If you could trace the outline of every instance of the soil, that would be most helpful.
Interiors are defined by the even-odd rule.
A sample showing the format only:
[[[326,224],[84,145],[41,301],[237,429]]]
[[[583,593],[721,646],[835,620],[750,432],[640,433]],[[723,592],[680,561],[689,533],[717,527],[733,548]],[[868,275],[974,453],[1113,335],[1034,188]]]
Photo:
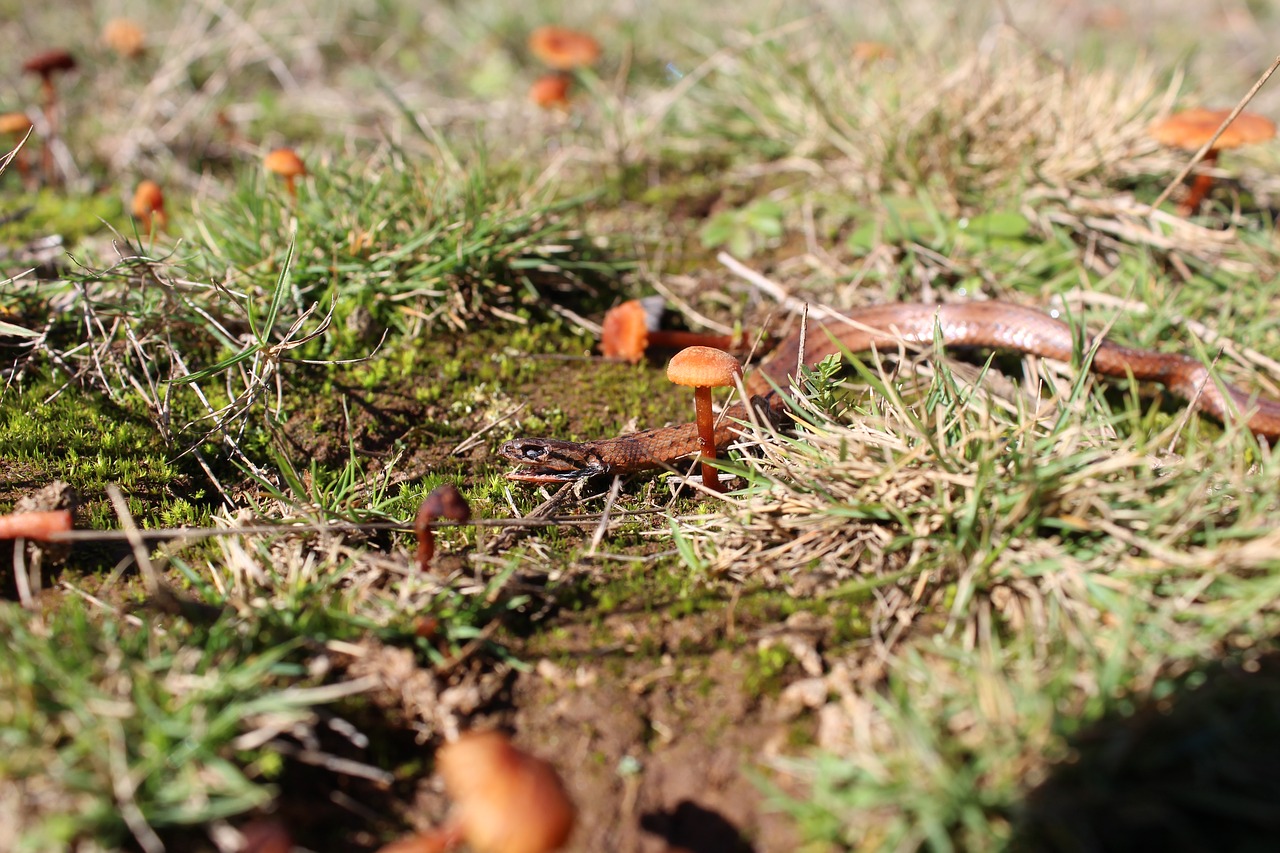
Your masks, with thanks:
[[[514,721],[519,743],[555,761],[581,811],[570,851],[617,851],[621,853],[657,853],[675,847],[691,851],[737,853],[796,850],[799,843],[789,820],[766,809],[760,789],[748,775],[770,776],[761,759],[783,750],[791,735],[791,725],[777,720],[767,702],[743,689],[741,657],[726,649],[702,658],[679,657],[679,671],[671,660],[629,660],[614,668],[584,661],[574,672],[545,666],[519,679],[514,692]]]

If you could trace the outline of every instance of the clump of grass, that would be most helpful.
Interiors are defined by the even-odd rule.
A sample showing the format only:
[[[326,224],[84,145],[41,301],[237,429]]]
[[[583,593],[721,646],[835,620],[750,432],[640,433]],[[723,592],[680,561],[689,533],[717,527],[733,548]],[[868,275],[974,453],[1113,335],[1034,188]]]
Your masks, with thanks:
[[[627,264],[610,258],[573,220],[588,197],[556,199],[534,190],[520,175],[494,173],[480,157],[462,173],[440,164],[415,162],[398,152],[385,151],[367,160],[317,165],[301,188],[296,207],[259,175],[243,178],[230,198],[205,205],[197,226],[207,248],[207,274],[219,276],[231,271],[225,286],[253,294],[269,288],[284,266],[289,245],[296,240],[290,298],[301,303],[321,302],[345,318],[358,308],[369,311],[378,324],[402,330],[440,325],[462,330],[481,319],[517,319],[513,312],[541,306],[547,301],[600,302],[601,282]]]
[[[229,625],[204,638],[208,648],[196,652],[184,631],[149,630],[91,618],[75,601],[66,603],[45,622],[32,620],[29,614],[10,604],[0,608],[8,648],[0,664],[0,729],[4,730],[0,770],[9,791],[2,804],[9,849],[60,849],[85,836],[111,846],[132,835],[145,850],[159,849],[153,827],[202,823],[262,805],[272,797],[269,779],[244,769],[261,750],[251,750],[235,761],[234,739],[245,732],[245,722],[263,715],[299,724],[308,719],[315,701],[303,691],[292,695],[281,687],[298,676],[294,643],[270,650],[249,651]]]
[[[1047,400],[1009,388],[991,368],[943,362],[918,379],[863,369],[853,395],[833,394],[826,371],[809,376],[813,398],[850,409],[841,415],[800,403],[798,437],[764,435],[757,455],[741,456],[734,466],[748,485],[729,497],[718,516],[687,521],[679,527],[690,566],[802,590],[804,595],[865,600],[871,616],[871,648],[830,659],[820,747],[829,752],[779,766],[810,781],[808,796],[780,801],[813,836],[854,846],[985,848],[1007,839],[1024,781],[1039,779],[1079,719],[1100,714],[1124,690],[1149,690],[1165,668],[1207,654],[1234,635],[1273,636],[1278,629],[1274,512],[1280,505],[1276,458],[1233,426],[1223,430],[1167,416],[1130,395],[1117,412],[1087,375],[1070,380],[1030,363],[1025,373],[1046,388]]]

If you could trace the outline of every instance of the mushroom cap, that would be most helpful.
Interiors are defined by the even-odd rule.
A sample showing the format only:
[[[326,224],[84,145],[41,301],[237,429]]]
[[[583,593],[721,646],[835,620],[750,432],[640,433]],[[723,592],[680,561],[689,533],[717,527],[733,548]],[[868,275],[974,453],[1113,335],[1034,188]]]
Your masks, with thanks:
[[[1221,124],[1231,113],[1230,109],[1193,108],[1172,115],[1151,127],[1149,133],[1155,140],[1163,144],[1190,150],[1198,149],[1211,138]],[[1232,148],[1269,140],[1276,135],[1276,124],[1265,117],[1252,113],[1242,111],[1223,132],[1214,145],[1215,150]]]
[[[0,114],[0,134],[24,134],[32,128],[32,123],[26,114],[21,112],[12,112],[8,113]]]
[[[594,64],[599,59],[601,52],[600,44],[588,34],[567,28],[551,25],[544,25],[533,30],[528,37],[528,46],[530,51],[539,61],[556,70],[569,70]]]
[[[571,79],[567,76],[557,73],[540,76],[531,86],[529,90],[529,100],[544,109],[557,108],[567,108],[569,101],[568,95]]]
[[[269,171],[284,177],[294,177],[305,176],[307,172],[305,165],[294,150],[290,148],[280,148],[272,151],[264,157],[264,167]]]
[[[742,367],[734,357],[725,351],[705,346],[692,346],[680,351],[671,360],[667,369],[667,378],[674,383],[696,387],[719,387],[733,385],[742,374]]]
[[[649,328],[647,312],[640,300],[628,300],[607,311],[602,324],[601,351],[604,356],[622,358],[634,364],[642,360],[647,345]]]
[[[109,48],[122,57],[129,59],[135,59],[145,52],[146,34],[139,24],[132,20],[124,18],[113,18],[104,24],[101,36],[102,42]]]
[[[132,200],[131,211],[133,216],[138,219],[143,219],[157,211],[164,211],[164,197],[161,187],[155,182],[151,180],[142,180],[137,186]]]
[[[875,41],[857,41],[852,44],[851,55],[856,64],[869,64],[882,60],[888,60],[894,58],[893,49],[886,43]]]
[[[464,522],[469,520],[471,516],[470,506],[463,495],[454,485],[446,483],[431,491],[424,501],[420,509],[420,513],[424,513],[436,518],[444,518],[458,522]]]
[[[560,848],[568,840],[575,818],[575,810],[559,776],[550,764],[514,747],[506,736],[496,731],[475,731],[466,733],[437,751],[437,764],[447,790],[454,801],[464,838],[477,853],[549,853]]]
[[[36,55],[28,59],[22,66],[25,72],[39,74],[46,77],[54,71],[64,71],[74,69],[77,63],[73,56],[67,51],[63,49],[53,49]]]

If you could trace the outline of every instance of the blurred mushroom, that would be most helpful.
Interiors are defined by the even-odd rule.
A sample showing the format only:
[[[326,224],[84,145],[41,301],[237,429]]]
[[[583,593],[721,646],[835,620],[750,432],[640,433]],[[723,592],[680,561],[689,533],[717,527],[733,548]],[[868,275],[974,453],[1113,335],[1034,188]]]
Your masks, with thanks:
[[[742,367],[733,356],[721,350],[704,346],[692,346],[676,354],[668,365],[667,374],[669,380],[677,384],[692,386],[695,392],[695,411],[699,434],[702,480],[707,488],[717,492],[724,491],[716,470],[708,462],[716,458],[716,446],[711,394],[711,387],[733,386],[742,374]]]
[[[869,65],[878,61],[891,59],[895,56],[892,48],[885,43],[874,41],[858,41],[853,44],[851,54],[854,64],[862,66]]]
[[[304,177],[308,174],[305,165],[295,151],[291,148],[279,148],[268,153],[264,159],[264,166],[267,171],[281,176],[285,182],[287,191],[292,199],[296,200],[296,189],[295,182],[298,177]]]
[[[138,185],[132,198],[131,211],[133,216],[142,226],[148,236],[165,229],[167,225],[167,216],[164,205],[164,197],[161,188],[156,182],[149,180],[142,180]]]
[[[435,549],[432,525],[439,518],[445,518],[458,523],[464,523],[470,519],[471,515],[469,504],[459,490],[451,484],[444,484],[431,491],[421,505],[415,523],[415,532],[418,538],[417,561],[419,570],[425,572],[430,570],[430,564],[434,556]]]
[[[656,296],[622,303],[607,311],[603,321],[600,344],[602,354],[607,357],[622,358],[634,364],[642,359],[648,347],[672,347],[705,346],[721,349],[733,347],[737,342],[733,336],[680,331],[666,331],[658,329],[663,306],[662,298]]]
[[[1149,133],[1157,141],[1165,145],[1195,151],[1209,141],[1232,110],[1214,110],[1203,108],[1194,108],[1174,114],[1150,128]],[[1223,131],[1202,160],[1206,168],[1212,168],[1221,150],[1239,147],[1272,139],[1276,133],[1276,125],[1266,117],[1242,111]],[[1198,171],[1186,198],[1179,207],[1181,215],[1190,215],[1197,210],[1213,184],[1213,176],[1205,171]]]
[[[276,817],[259,817],[240,827],[241,843],[236,853],[291,853],[294,847],[292,836],[284,822]]]
[[[101,33],[101,40],[107,47],[121,57],[130,60],[140,58],[146,51],[146,40],[145,33],[141,26],[134,21],[123,18],[115,18],[106,22]]]
[[[569,105],[568,93],[572,79],[563,73],[551,73],[538,78],[531,86],[529,92],[529,99],[535,104],[545,109],[558,109],[567,112]]]
[[[599,43],[591,36],[581,32],[559,26],[547,25],[536,28],[529,34],[528,47],[531,53],[542,63],[555,70],[566,71],[593,65],[599,59],[601,52]]]
[[[437,766],[455,806],[454,820],[460,829],[462,836],[476,853],[549,853],[562,847],[570,836],[575,819],[575,809],[556,770],[548,763],[513,746],[505,735],[496,731],[474,731],[462,735],[456,740],[441,747],[437,753]]]
[[[24,72],[38,75],[41,80],[42,99],[46,126],[46,135],[43,146],[42,162],[45,180],[49,185],[57,184],[53,158],[53,142],[57,137],[59,131],[57,114],[58,98],[57,92],[53,79],[56,74],[74,69],[77,64],[73,56],[66,50],[56,49],[41,53],[28,59],[23,65]]]
[[[0,516],[0,540],[15,539],[28,539],[38,541],[49,541],[53,535],[72,530],[72,515],[70,510],[63,509],[40,511],[22,511]]]
[[[20,112],[0,114],[0,136],[11,136],[14,140],[16,152],[13,161],[18,171],[24,187],[30,189],[32,176],[29,160],[23,143],[33,126],[27,114]]]

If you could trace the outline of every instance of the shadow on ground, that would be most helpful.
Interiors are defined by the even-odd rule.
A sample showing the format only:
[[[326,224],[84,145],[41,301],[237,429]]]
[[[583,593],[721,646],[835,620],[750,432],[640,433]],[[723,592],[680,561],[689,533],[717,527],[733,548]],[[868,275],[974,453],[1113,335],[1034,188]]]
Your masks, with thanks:
[[[1070,758],[1053,768],[1048,779],[1027,796],[1024,816],[1010,849],[1017,851],[1271,851],[1280,846],[1280,654],[1270,653],[1259,657],[1209,664],[1182,677],[1167,697],[1144,700],[1133,712],[1108,715],[1074,737]]]

